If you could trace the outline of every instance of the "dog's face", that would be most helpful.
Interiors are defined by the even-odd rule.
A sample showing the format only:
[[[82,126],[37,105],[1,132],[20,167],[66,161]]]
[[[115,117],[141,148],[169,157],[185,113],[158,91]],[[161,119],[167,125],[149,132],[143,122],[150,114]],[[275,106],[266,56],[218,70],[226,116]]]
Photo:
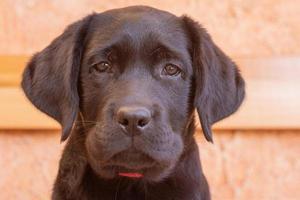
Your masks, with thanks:
[[[85,134],[85,146],[88,160],[94,171],[102,177],[113,178],[120,173],[137,173],[143,175],[146,180],[159,181],[170,173],[182,155],[184,150],[188,148],[188,138],[193,137],[187,130],[191,124],[193,117],[193,109],[197,108],[204,134],[208,140],[212,140],[210,128],[211,124],[227,116],[236,110],[242,101],[244,94],[244,83],[237,70],[236,66],[214,44],[206,32],[197,24],[188,17],[177,17],[169,13],[147,7],[131,7],[89,16],[71,26],[44,50],[34,56],[25,71],[22,85],[27,96],[38,108],[60,122],[63,127],[62,140],[66,139],[70,132],[76,118],[80,114],[81,124],[84,128]]]
[[[189,107],[192,102],[190,98],[190,91],[192,80],[192,68],[190,56],[188,50],[188,41],[180,20],[176,17],[163,12],[136,12],[124,14],[121,10],[107,13],[111,18],[107,19],[106,23],[97,25],[97,16],[95,20],[96,31],[91,33],[83,59],[80,78],[82,85],[82,110],[85,121],[97,122],[89,131],[86,143],[92,167],[102,175],[110,177],[119,172],[135,172],[142,173],[145,178],[159,178],[166,175],[175,164],[183,150],[182,134],[185,130],[188,118],[192,111]]]

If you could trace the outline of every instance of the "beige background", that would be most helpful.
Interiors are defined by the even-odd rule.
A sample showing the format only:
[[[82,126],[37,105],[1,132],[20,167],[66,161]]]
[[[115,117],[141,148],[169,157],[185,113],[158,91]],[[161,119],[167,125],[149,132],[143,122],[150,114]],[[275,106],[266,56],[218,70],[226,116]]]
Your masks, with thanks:
[[[300,55],[299,43],[300,39],[300,0],[228,0],[224,1],[216,0],[187,0],[183,1],[165,0],[140,1],[134,0],[47,0],[1,0],[0,3],[0,39],[1,43],[0,48],[0,54],[30,54],[44,47],[63,30],[66,25],[92,12],[100,12],[109,9],[133,5],[148,5],[169,11],[178,15],[187,14],[196,19],[206,27],[216,41],[229,55],[239,57],[249,56]]]
[[[160,1],[143,1],[129,0],[125,1],[85,0],[72,1],[52,0],[45,1],[39,0],[0,0],[0,55],[29,55],[43,48],[55,37],[62,32],[66,25],[94,11],[100,12],[108,9],[138,4],[145,4],[169,11],[178,15],[187,14],[202,23],[208,30],[218,45],[228,54],[233,57],[242,58],[296,57],[300,55],[300,1],[296,0],[200,0],[175,1],[170,0]],[[197,133],[204,171],[208,178],[214,200],[300,200],[300,131],[294,130],[263,130],[258,127],[256,130],[249,130],[215,131],[215,145],[205,142],[201,133]],[[16,199],[27,200],[49,199],[53,180],[56,174],[58,161],[63,145],[59,143],[59,131],[0,130],[0,199],[12,200]]]

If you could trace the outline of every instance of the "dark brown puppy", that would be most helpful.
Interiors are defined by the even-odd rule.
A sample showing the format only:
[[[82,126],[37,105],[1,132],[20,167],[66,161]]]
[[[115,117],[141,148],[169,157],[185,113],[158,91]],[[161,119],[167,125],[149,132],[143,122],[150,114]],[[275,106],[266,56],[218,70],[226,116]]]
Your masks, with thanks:
[[[58,121],[62,126],[62,138],[63,142],[71,134],[60,162],[60,166],[53,193],[52,199],[101,199],[108,200],[115,199],[132,200],[136,199],[159,200],[173,199],[184,200],[210,199],[209,189],[201,168],[198,150],[194,137],[194,121],[193,110],[197,109],[204,135],[208,141],[212,141],[211,125],[236,111],[242,102],[244,95],[244,82],[235,64],[214,44],[210,37],[201,26],[188,17],[177,17],[167,12],[148,7],[138,6],[112,10],[98,14],[93,14],[71,25],[44,50],[34,55],[24,71],[22,86],[27,96],[36,107]],[[133,178],[129,176],[137,176],[140,178]]]

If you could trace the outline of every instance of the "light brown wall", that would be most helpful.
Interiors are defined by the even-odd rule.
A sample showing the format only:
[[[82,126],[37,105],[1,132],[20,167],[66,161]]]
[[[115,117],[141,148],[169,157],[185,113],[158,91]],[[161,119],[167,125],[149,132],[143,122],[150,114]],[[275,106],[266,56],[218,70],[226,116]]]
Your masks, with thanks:
[[[66,25],[94,11],[99,12],[109,9],[139,4],[149,5],[162,9],[167,10],[178,15],[187,14],[193,17],[203,24],[211,34],[216,42],[229,54],[239,57],[249,56],[298,55],[300,54],[299,42],[300,40],[300,1],[296,0],[228,0],[224,1],[216,0],[186,0],[182,1],[166,0],[115,0],[111,1],[105,0],[52,0],[1,0],[0,3],[0,54],[30,54],[39,50],[44,47],[65,28]]]

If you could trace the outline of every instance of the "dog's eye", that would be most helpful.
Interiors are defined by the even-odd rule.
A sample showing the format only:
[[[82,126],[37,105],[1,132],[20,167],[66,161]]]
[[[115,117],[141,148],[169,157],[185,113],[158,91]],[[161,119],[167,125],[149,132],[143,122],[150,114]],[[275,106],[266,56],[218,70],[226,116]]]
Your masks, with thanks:
[[[168,64],[164,67],[163,72],[164,75],[175,76],[179,75],[181,73],[181,69],[177,66],[172,64]]]
[[[101,73],[105,72],[109,72],[111,70],[111,66],[109,62],[106,62],[105,61],[92,65],[91,70],[95,70],[97,72]]]

